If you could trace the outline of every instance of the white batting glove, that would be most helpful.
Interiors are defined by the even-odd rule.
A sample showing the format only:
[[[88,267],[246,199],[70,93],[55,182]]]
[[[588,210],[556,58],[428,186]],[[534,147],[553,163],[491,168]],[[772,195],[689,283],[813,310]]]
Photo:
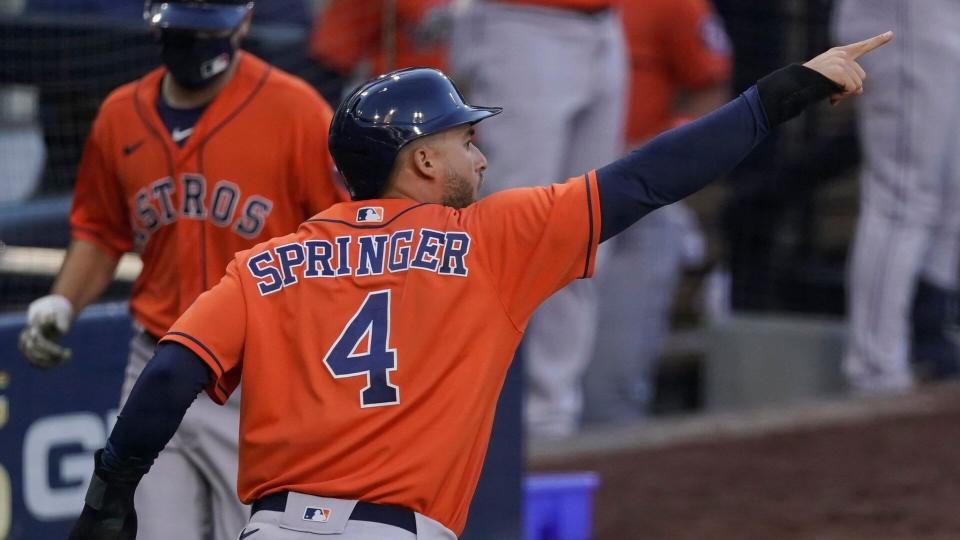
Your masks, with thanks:
[[[73,315],[73,306],[67,298],[61,295],[48,295],[35,300],[29,305],[27,315],[27,326],[21,333],[19,339],[19,349],[33,365],[46,369],[58,366],[69,359],[71,355],[71,350],[57,343],[58,339],[69,330]]]

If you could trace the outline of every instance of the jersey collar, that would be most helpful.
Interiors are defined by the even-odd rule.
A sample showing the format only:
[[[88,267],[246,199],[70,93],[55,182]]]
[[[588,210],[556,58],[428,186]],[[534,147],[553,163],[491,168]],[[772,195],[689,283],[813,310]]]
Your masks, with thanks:
[[[370,200],[343,202],[334,205],[312,217],[308,222],[339,222],[357,228],[377,228],[387,225],[398,216],[416,207],[425,205],[430,203],[423,203],[410,199],[371,199]]]
[[[251,54],[238,50],[238,65],[234,76],[223,89],[204,110],[194,127],[194,132],[182,148],[174,142],[159,116],[155,106],[159,94],[162,77],[166,74],[166,69],[161,67],[147,74],[136,85],[135,98],[140,118],[145,122],[151,135],[160,139],[172,157],[175,170],[200,147],[239,113],[261,89],[272,69],[270,65]]]

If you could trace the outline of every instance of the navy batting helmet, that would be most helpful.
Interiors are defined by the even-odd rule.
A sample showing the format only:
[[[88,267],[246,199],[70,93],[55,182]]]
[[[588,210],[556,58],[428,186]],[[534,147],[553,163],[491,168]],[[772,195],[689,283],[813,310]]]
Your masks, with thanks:
[[[440,71],[428,68],[408,68],[385,74],[362,85],[340,104],[331,123],[329,138],[329,148],[354,200],[377,198],[386,187],[397,156],[403,146],[416,139],[460,125],[473,124],[501,112],[500,107],[475,107],[467,104],[453,82]]]
[[[254,6],[254,2],[250,0],[167,0],[163,1],[151,0],[145,0],[143,17],[151,28],[214,32],[234,29],[241,23]]]

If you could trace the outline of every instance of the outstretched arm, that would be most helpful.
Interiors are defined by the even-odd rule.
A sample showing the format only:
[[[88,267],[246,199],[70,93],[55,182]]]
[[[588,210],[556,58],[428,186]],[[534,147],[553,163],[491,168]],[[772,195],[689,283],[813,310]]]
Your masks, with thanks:
[[[597,177],[602,218],[601,242],[624,230],[652,210],[677,201],[693,193],[733,169],[766,136],[770,129],[794,117],[811,105],[829,97],[833,104],[848,96],[861,94],[866,73],[855,61],[862,55],[890,41],[893,36],[891,31],[864,41],[831,49],[802,65],[794,64],[766,76],[736,99],[699,120],[662,134],[625,157],[597,170]]]

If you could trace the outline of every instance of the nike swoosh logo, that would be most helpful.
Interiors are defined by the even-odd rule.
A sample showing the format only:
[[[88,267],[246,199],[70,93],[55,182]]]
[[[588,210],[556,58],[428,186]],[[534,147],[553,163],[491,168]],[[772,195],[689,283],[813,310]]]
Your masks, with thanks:
[[[248,531],[247,532],[244,528],[240,535],[239,540],[243,540],[249,536],[259,531],[259,528]]]
[[[131,154],[137,150],[145,141],[143,139],[132,144],[123,147],[123,153],[126,157]]]
[[[184,140],[192,134],[194,128],[190,128],[183,130],[178,129],[180,128],[176,128],[172,131],[171,136],[174,142],[178,143]]]

